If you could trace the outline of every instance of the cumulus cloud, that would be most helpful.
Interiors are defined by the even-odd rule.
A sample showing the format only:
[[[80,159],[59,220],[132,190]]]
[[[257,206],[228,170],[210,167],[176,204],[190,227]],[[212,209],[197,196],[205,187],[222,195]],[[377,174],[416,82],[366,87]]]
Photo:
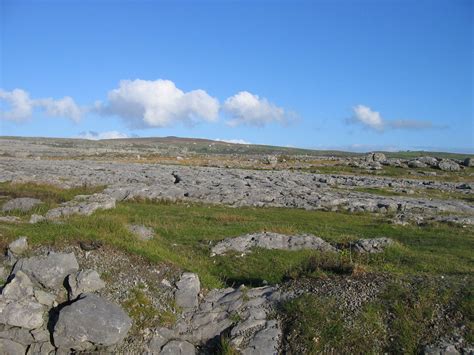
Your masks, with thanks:
[[[120,132],[114,130],[114,131],[99,132],[91,131],[86,131],[79,133],[79,134],[76,138],[86,139],[91,140],[114,139],[119,139],[130,138],[130,136],[124,133]]]
[[[19,89],[15,89],[9,92],[2,89],[0,89],[0,101],[2,104],[0,114],[1,119],[16,121],[24,121],[28,119],[32,116],[33,110],[33,102],[26,91]],[[9,105],[11,107],[8,109],[4,108],[4,104],[5,106]]]
[[[246,91],[242,91],[233,96],[228,98],[223,105],[223,110],[232,118],[227,122],[231,126],[245,125],[258,126],[262,127],[270,123],[287,123],[295,118],[295,114],[287,111],[284,109],[270,102],[265,98],[261,98],[258,96]]]
[[[383,118],[379,112],[373,110],[369,107],[364,105],[358,105],[353,107],[353,116],[347,121],[350,123],[356,123],[368,128],[381,132],[387,129],[415,129],[413,130],[435,128],[431,121],[413,120],[402,119],[396,120],[387,120]]]
[[[222,139],[216,138],[215,141],[228,143],[237,144],[245,144],[243,145],[253,144],[249,142],[242,139]]]
[[[9,120],[19,122],[25,121],[31,118],[34,112],[35,108],[37,108],[45,113],[45,115],[52,117],[65,117],[77,122],[81,119],[82,110],[71,97],[66,97],[57,100],[50,98],[31,99],[29,93],[21,89],[15,89],[10,92],[0,89],[0,100],[1,104],[0,119]]]
[[[159,127],[167,127],[179,122],[187,124],[194,124],[201,121],[214,122],[218,120],[219,106],[218,100],[210,96],[203,90],[196,90],[185,92],[177,88],[171,80],[161,80],[150,81],[136,79],[138,80],[123,80],[119,82],[119,87],[109,92],[107,102],[96,104],[96,111],[103,115],[114,115],[121,118],[134,128]]]

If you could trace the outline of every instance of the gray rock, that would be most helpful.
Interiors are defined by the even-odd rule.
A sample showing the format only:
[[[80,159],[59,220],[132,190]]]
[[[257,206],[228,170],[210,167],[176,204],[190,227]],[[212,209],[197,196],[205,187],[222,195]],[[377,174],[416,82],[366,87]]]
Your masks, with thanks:
[[[147,241],[153,239],[153,238],[155,234],[153,229],[149,227],[147,227],[143,225],[129,225],[128,228],[131,233],[135,234],[138,238],[139,239],[143,241]]]
[[[276,320],[268,320],[263,329],[254,334],[247,346],[240,352],[244,355],[257,355],[278,354],[279,344],[282,334],[282,332]]]
[[[383,252],[386,248],[395,244],[395,243],[392,239],[384,237],[379,238],[369,239],[364,239],[358,240],[352,244],[352,249],[359,253],[376,253]]]
[[[48,292],[44,291],[40,289],[35,289],[34,292],[34,296],[37,301],[41,304],[50,307],[54,306],[56,299],[55,295],[52,294]]]
[[[55,289],[62,285],[67,275],[76,271],[80,268],[73,252],[68,254],[60,253],[55,253],[51,252],[46,256],[38,256],[21,259],[16,263],[12,272],[14,274],[21,270],[29,276],[33,280],[45,287]]]
[[[38,199],[30,198],[16,198],[7,202],[3,205],[2,210],[4,212],[8,212],[16,210],[23,212],[27,212],[34,208],[36,206],[42,203],[42,201]]]
[[[185,272],[177,283],[177,289],[175,293],[175,300],[177,305],[185,310],[189,310],[198,306],[198,295],[200,291],[200,283],[199,278],[196,274]]]
[[[466,158],[463,163],[464,163],[464,166],[469,167],[473,167],[474,165],[474,159],[472,158]]]
[[[439,169],[445,171],[457,171],[461,170],[461,168],[459,164],[451,160],[447,159],[443,159],[438,165]]]
[[[20,237],[14,241],[9,244],[8,249],[11,252],[15,255],[18,256],[24,253],[28,248],[28,246],[27,237]]]
[[[267,249],[295,250],[308,249],[333,252],[338,251],[333,246],[320,238],[312,235],[307,234],[292,236],[275,233],[266,232],[262,233],[250,234],[238,237],[225,239],[212,248],[211,255],[220,255],[229,251],[244,252],[248,252],[252,248],[257,247]]]
[[[186,341],[178,340],[173,340],[169,342],[161,349],[160,355],[163,354],[163,355],[167,354],[172,355],[193,355],[196,353],[194,345]]]
[[[93,195],[79,195],[75,197],[72,201],[64,202],[61,206],[51,210],[46,213],[46,219],[56,219],[61,217],[65,217],[76,214],[89,216],[90,215],[97,210],[102,209],[110,209],[115,208],[116,199],[110,196],[105,194],[98,193]]]
[[[82,293],[91,293],[99,290],[105,287],[105,283],[100,277],[96,270],[82,270],[74,274],[72,274],[67,277],[67,281],[69,288],[69,300],[74,299]]]
[[[42,222],[46,220],[46,218],[44,216],[36,214],[32,214],[29,221],[30,224],[34,224]]]
[[[15,216],[0,216],[0,222],[9,223],[17,223],[21,222],[21,219],[19,217]]]
[[[1,354],[10,355],[21,355],[25,354],[26,348],[22,345],[8,339],[0,339],[0,352]]]
[[[437,167],[438,165],[438,161],[436,158],[428,156],[426,156],[418,158],[419,161],[425,164],[430,166],[431,167]]]
[[[408,166],[411,168],[426,168],[428,165],[426,163],[422,162],[419,160],[415,159],[408,162]]]
[[[16,327],[20,327],[28,329],[35,329],[41,327],[44,321],[43,317],[45,312],[44,307],[38,303],[28,299],[24,299],[17,301],[13,301],[7,302],[0,300],[0,323]]]
[[[117,305],[105,300],[94,294],[83,294],[78,300],[60,310],[57,323],[55,325],[53,334],[55,346],[76,349],[86,349],[92,346],[108,346],[116,344],[123,340],[126,336],[132,324],[132,322],[128,315]]]
[[[31,281],[27,275],[21,271],[18,271],[14,276],[9,283],[6,284],[2,291],[1,297],[8,300],[19,300],[33,296],[33,285]]]
[[[20,344],[27,346],[33,343],[35,340],[31,334],[29,330],[22,328],[15,327],[2,331],[0,331],[0,339],[8,339]]]

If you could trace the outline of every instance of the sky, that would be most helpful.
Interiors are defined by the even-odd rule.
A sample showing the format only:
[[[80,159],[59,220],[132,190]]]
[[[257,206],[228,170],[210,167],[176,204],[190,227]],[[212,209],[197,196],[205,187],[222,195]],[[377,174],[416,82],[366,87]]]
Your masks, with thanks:
[[[0,0],[0,135],[59,137],[78,137],[91,139],[162,136],[207,138],[242,143],[266,144],[307,148],[363,151],[378,150],[438,150],[474,153],[473,51],[474,47],[473,0],[365,0],[183,1],[81,0],[46,1]]]

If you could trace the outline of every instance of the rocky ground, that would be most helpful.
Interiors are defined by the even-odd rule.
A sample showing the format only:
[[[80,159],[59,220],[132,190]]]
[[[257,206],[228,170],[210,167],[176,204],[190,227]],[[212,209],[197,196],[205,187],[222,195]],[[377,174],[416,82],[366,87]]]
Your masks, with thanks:
[[[311,258],[301,269],[291,271],[283,284],[269,284],[258,287],[243,284],[225,288],[208,289],[202,286],[198,274],[184,270],[176,261],[151,261],[134,253],[133,243],[124,250],[91,239],[58,245],[29,245],[28,236],[10,242],[2,241],[6,249],[0,268],[0,277],[5,281],[0,294],[0,353],[17,354],[57,354],[85,351],[167,354],[221,353],[264,354],[336,351],[337,347],[313,348],[303,341],[297,329],[305,327],[284,308],[308,296],[337,300],[336,307],[344,316],[344,327],[352,327],[369,304],[382,307],[384,296],[399,279],[390,272],[367,272],[352,260],[352,256],[381,255],[395,247],[403,251],[404,245],[383,236],[353,240],[348,243],[336,243],[311,234],[257,232],[220,240],[207,246],[208,257],[244,257],[256,250],[311,251],[331,255],[339,263],[329,266]],[[269,207],[383,215],[393,224],[422,226],[431,223],[450,223],[470,228],[474,221],[474,188],[472,158],[426,157],[395,158],[376,153],[360,156],[312,156],[310,152],[287,151],[268,155],[266,149],[244,152],[254,169],[158,164],[146,160],[114,159],[121,154],[125,156],[157,154],[176,156],[180,162],[200,153],[191,140],[186,148],[147,143],[142,147],[136,142],[105,144],[69,141],[20,140],[1,138],[0,183],[17,184],[30,182],[68,188],[80,186],[103,186],[103,191],[87,195],[79,195],[45,210],[40,199],[31,197],[11,198],[6,196],[2,205],[0,220],[6,226],[28,224],[42,226],[63,225],[73,216],[91,216],[99,210],[114,210],[120,203],[137,200],[200,203],[238,207]],[[419,351],[431,354],[472,353],[472,343],[464,338],[470,331],[465,324],[466,314],[437,302],[430,330]],[[360,169],[361,174],[296,172],[287,167],[311,168],[315,158],[328,163]],[[155,239],[155,229],[138,223],[126,225],[128,232],[136,236],[139,244]],[[413,171],[424,169],[416,178],[381,176],[367,173],[391,168]],[[407,294],[416,294],[424,280],[410,276],[403,280]],[[384,304],[378,316],[389,330],[396,312]],[[397,341],[385,333],[378,338],[381,348]],[[212,149],[214,143],[205,141],[198,144]],[[390,348],[389,352],[403,352],[405,348]],[[15,151],[21,142],[26,147]],[[349,259],[346,265],[339,261]]]

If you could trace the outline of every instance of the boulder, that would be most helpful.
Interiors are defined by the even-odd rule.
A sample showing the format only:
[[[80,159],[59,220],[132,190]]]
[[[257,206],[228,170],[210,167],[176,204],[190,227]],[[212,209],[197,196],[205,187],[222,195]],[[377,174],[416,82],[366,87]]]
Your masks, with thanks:
[[[54,327],[53,339],[56,347],[74,349],[78,350],[90,348],[94,346],[110,346],[118,343],[124,339],[132,325],[132,321],[129,317],[119,306],[108,301],[94,294],[83,294],[73,303],[62,308],[59,313],[57,322]]]
[[[474,158],[466,158],[463,163],[464,163],[464,166],[469,167],[473,167],[474,165]]]
[[[0,339],[0,354],[10,355],[14,355],[25,354],[26,348],[22,345],[18,343],[8,339]]]
[[[451,160],[447,159],[443,159],[438,165],[438,168],[443,171],[457,171],[461,170],[461,168],[459,164]]]
[[[199,278],[195,273],[184,272],[177,284],[176,283],[177,289],[175,293],[175,300],[177,305],[185,310],[193,309],[198,306],[198,295],[200,291],[200,283]]]
[[[79,267],[78,263],[75,257],[74,253],[55,253],[51,252],[45,256],[37,256],[18,260],[13,269],[12,274],[16,274],[18,271],[22,271],[28,275],[32,280],[37,282],[41,285],[48,288],[55,289],[62,285],[67,275],[78,271]]]
[[[67,278],[69,297],[70,300],[74,299],[82,293],[91,293],[101,289],[105,287],[105,283],[100,277],[96,270],[83,270],[73,274],[69,275]]]
[[[28,245],[27,238],[25,237],[20,237],[14,241],[9,244],[8,249],[10,252],[17,256],[21,255],[22,254],[28,249]]]
[[[7,202],[3,205],[2,210],[4,212],[8,212],[16,210],[23,212],[27,212],[34,208],[36,206],[42,203],[42,201],[38,199],[30,198],[16,198]]]
[[[428,165],[422,162],[423,161],[418,160],[414,159],[416,160],[410,160],[408,163],[408,167],[413,168],[426,168],[427,166]]]
[[[418,158],[418,162],[419,161],[425,164],[430,166],[431,167],[437,167],[438,165],[438,161],[436,158],[428,156],[425,156]]]

